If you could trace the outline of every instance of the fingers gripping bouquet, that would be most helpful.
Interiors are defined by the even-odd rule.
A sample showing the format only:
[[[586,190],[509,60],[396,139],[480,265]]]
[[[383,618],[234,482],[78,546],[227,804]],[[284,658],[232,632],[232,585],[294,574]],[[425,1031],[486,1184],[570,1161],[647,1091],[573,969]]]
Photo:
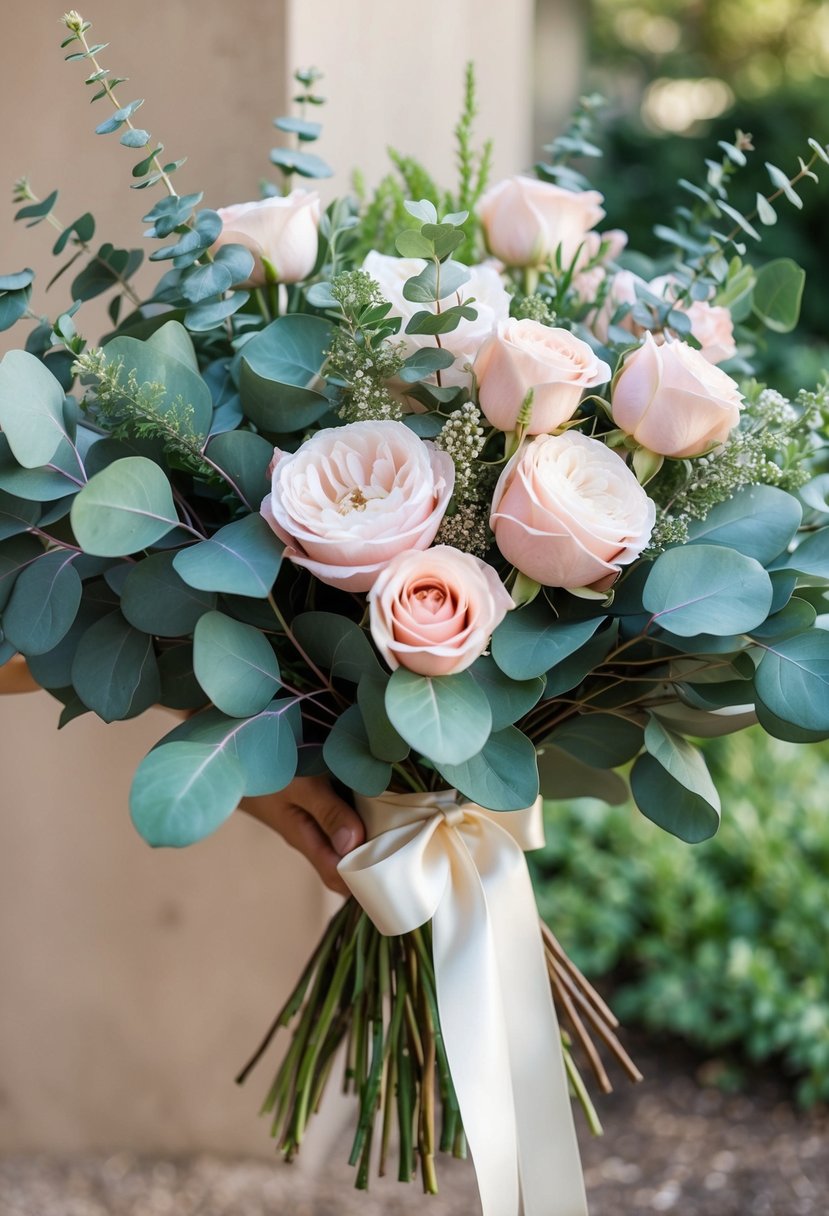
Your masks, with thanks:
[[[365,1187],[373,1150],[384,1172],[396,1127],[399,1177],[436,1190],[435,1149],[474,1156],[486,1216],[548,1215],[586,1212],[569,1108],[568,1084],[597,1123],[571,1048],[609,1085],[591,1036],[602,1038],[633,1077],[638,1074],[614,1036],[615,1019],[538,922],[522,852],[542,843],[539,800],[591,793],[622,801],[629,789],[643,815],[690,843],[716,832],[721,805],[694,739],[759,721],[771,734],[804,742],[829,736],[825,386],[791,400],[749,378],[759,333],[794,326],[802,280],[793,262],[756,263],[745,244],[759,233],[735,203],[750,142],[740,135],[662,238],[646,279],[624,267],[625,234],[599,231],[603,200],[567,162],[587,146],[588,104],[538,173],[486,187],[488,153],[472,151],[473,79],[459,128],[459,189],[411,200],[408,161],[371,196],[321,205],[314,191],[291,189],[292,175],[324,176],[324,162],[297,147],[274,150],[286,193],[213,211],[173,186],[174,171],[109,82],[78,14],[68,13],[66,42],[111,110],[97,130],[139,150],[138,185],[165,191],[145,217],[165,272],[147,301],[130,282],[143,252],[94,245],[91,214],[66,227],[25,181],[18,184],[19,217],[60,228],[56,249],[82,261],[67,312],[45,319],[0,364],[0,663],[23,654],[35,679],[63,703],[61,725],[88,711],[108,721],[135,716],[157,702],[190,713],[138,766],[130,802],[136,828],[152,845],[185,846],[216,830],[245,796],[280,791],[298,775],[327,775],[353,794],[369,839],[339,867],[354,895],[335,916],[275,1025],[295,1028],[265,1105],[282,1152],[294,1155],[341,1050],[359,1111],[352,1160]],[[84,300],[110,290],[112,333],[89,347],[74,320]],[[31,317],[31,271],[0,279],[0,321]],[[829,155],[812,140],[812,159],[791,179],[772,166],[773,186],[786,196]],[[308,144],[319,126],[290,116],[276,124]],[[305,100],[314,101],[314,72],[297,74]]]

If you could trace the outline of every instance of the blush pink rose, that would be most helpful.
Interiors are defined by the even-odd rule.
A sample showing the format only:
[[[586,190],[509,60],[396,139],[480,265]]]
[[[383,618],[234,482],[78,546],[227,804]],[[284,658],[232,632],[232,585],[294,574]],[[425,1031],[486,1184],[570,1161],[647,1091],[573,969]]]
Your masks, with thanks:
[[[497,484],[493,498],[491,524],[499,550],[519,571],[549,587],[578,588],[599,584],[604,588],[617,577],[622,566],[636,559],[648,543],[655,519],[655,507],[622,458],[601,442],[571,430],[557,436],[541,435],[524,445],[507,464]]]
[[[426,550],[401,553],[392,559],[376,580],[369,594],[371,632],[378,649],[391,668],[402,666],[423,676],[444,676],[465,670],[485,651],[493,631],[513,605],[512,599],[493,568],[478,558],[449,546],[440,545]]]
[[[531,319],[508,319],[501,324],[480,350],[474,366],[479,388],[479,404],[490,423],[503,431],[514,431],[521,406],[529,390],[533,389],[532,412],[527,432],[533,434],[548,432],[560,426],[574,415],[585,390],[610,381],[610,367],[596,356],[589,345],[565,329],[549,327]]]
[[[676,303],[682,289],[681,285],[673,276],[661,276],[651,282],[650,289],[654,294],[672,302],[677,309],[686,313],[690,322],[692,336],[699,342],[704,357],[712,364],[719,364],[735,356],[737,349],[734,340],[734,329],[732,317],[727,308],[713,304],[706,300]]]
[[[394,421],[360,422],[317,432],[294,453],[277,452],[271,476],[272,489],[262,504],[262,514],[286,546],[285,556],[327,584],[349,591],[367,591],[392,557],[405,550],[426,548],[433,541],[454,488],[455,471],[451,456],[418,437],[402,423]]]
[[[710,363],[701,352],[680,341],[669,341],[660,345],[647,333],[643,345],[626,357],[612,389],[611,407],[615,424],[648,450],[676,459],[697,456],[724,442],[739,421],[743,397],[735,381],[724,372]]]
[[[569,266],[578,253],[588,233],[605,216],[602,207],[603,196],[595,191],[574,192],[530,177],[516,176],[500,182],[484,194],[478,207],[488,250],[506,265],[513,267],[535,267],[545,265],[554,258],[559,247],[562,265]]]
[[[254,271],[242,287],[259,287],[270,281],[289,283],[299,282],[309,276],[315,266],[318,249],[318,231],[320,219],[320,199],[317,193],[297,189],[286,195],[216,209],[224,227],[213,246],[214,250],[226,244],[241,244],[253,253],[255,260]]]
[[[587,322],[592,333],[603,343],[608,343],[611,323],[639,339],[645,332],[645,327],[635,321],[630,310],[614,322],[613,318],[622,305],[634,306],[640,297],[637,288],[649,293],[650,285],[639,276],[628,270],[623,269],[616,272],[610,279],[605,297],[601,306],[588,317]]]
[[[627,244],[628,236],[623,230],[614,229],[600,233],[593,231],[587,232],[575,266],[571,286],[576,295],[585,302],[594,301],[602,284],[609,274],[608,264],[615,262]]]

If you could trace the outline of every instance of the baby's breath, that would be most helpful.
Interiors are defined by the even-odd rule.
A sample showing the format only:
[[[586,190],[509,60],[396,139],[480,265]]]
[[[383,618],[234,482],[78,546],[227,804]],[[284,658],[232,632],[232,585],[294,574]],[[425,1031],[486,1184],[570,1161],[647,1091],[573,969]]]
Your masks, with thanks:
[[[468,402],[451,413],[435,441],[436,445],[450,455],[456,468],[455,496],[458,501],[463,501],[473,496],[478,484],[480,466],[478,460],[486,440],[480,411],[474,403]]]

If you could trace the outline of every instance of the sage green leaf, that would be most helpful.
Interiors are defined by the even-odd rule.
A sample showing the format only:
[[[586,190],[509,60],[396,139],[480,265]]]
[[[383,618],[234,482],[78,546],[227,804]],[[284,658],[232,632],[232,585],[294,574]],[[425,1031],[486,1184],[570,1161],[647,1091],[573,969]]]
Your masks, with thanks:
[[[389,720],[406,742],[436,765],[461,764],[480,751],[491,733],[492,717],[488,699],[468,672],[432,678],[416,674],[399,667],[393,673],[386,690],[385,703]]]
[[[501,670],[513,679],[524,680],[539,676],[581,647],[596,631],[604,618],[599,616],[577,621],[563,621],[556,617],[546,600],[541,597],[528,605],[510,612],[494,632],[492,640],[492,655]]]
[[[0,425],[16,461],[26,469],[36,469],[49,463],[66,437],[66,427],[63,415],[64,393],[58,381],[37,357],[23,350],[10,350],[0,362]]]
[[[245,504],[250,510],[258,512],[261,503],[269,488],[268,468],[274,455],[273,445],[267,442],[261,435],[245,430],[232,430],[214,436],[210,441],[207,450],[207,457],[224,471],[238,488]]]
[[[578,687],[582,682],[604,659],[617,642],[619,631],[618,622],[613,621],[609,628],[602,628],[577,650],[560,661],[547,673],[544,699],[549,700]]]
[[[442,309],[440,313],[424,310],[414,313],[405,327],[405,334],[441,335],[454,331],[463,320],[476,320],[478,311],[473,307],[474,300],[470,299],[462,304],[452,306]]]
[[[254,797],[276,792],[288,785],[295,775],[298,761],[297,735],[301,730],[298,701],[294,697],[272,701],[261,713],[245,718],[230,717],[211,707],[188,719],[162,740],[160,746],[166,746],[167,742],[183,740],[207,744],[236,758],[241,766],[244,779],[244,795]]]
[[[118,610],[108,614],[91,626],[80,639],[72,666],[72,682],[78,695],[86,706],[107,722],[135,717],[156,703],[160,694],[160,678],[151,637],[131,627]]]
[[[379,760],[391,763],[400,762],[408,756],[410,748],[388,719],[385,707],[385,693],[389,678],[384,674],[365,673],[360,679],[357,691],[357,700],[366,732],[371,753]]]
[[[85,595],[82,599],[74,621],[68,631],[52,649],[42,654],[27,656],[27,663],[33,677],[41,687],[52,690],[72,687],[72,666],[79,641],[90,626],[113,610],[113,605],[94,601]]]
[[[184,710],[201,709],[209,703],[209,699],[200,686],[193,670],[193,648],[191,643],[183,643],[164,650],[158,657],[158,663],[161,681],[160,703],[168,708]]]
[[[815,628],[786,639],[765,644],[765,652],[757,668],[754,681],[757,696],[772,714],[786,722],[810,731],[823,731],[829,729],[829,632]]]
[[[535,747],[525,735],[513,725],[491,735],[481,751],[462,763],[435,763],[438,770],[447,782],[467,798],[485,808],[495,811],[507,811],[523,809],[532,805],[539,794],[539,780]]]
[[[116,557],[134,553],[159,541],[179,524],[169,481],[160,467],[145,457],[128,457],[114,462],[92,477],[74,499],[70,515],[73,531],[81,548],[92,555]]]
[[[172,359],[182,364],[195,374],[199,375],[198,359],[193,342],[186,328],[177,319],[166,322],[147,337],[145,344],[162,357]]]
[[[329,165],[319,156],[284,147],[271,149],[270,156],[271,162],[284,171],[290,173],[296,172],[301,176],[315,179],[328,177],[332,175],[333,171]]]
[[[319,138],[322,131],[322,123],[290,116],[276,117],[273,121],[274,126],[283,131],[296,134],[302,142],[312,142]]]
[[[591,767],[603,769],[613,769],[628,762],[639,753],[643,744],[643,726],[616,715],[600,713],[584,713],[567,720],[544,740],[542,746],[552,745],[564,751]]]
[[[73,565],[77,554],[64,550],[55,550],[45,554],[20,572],[3,615],[3,634],[23,655],[36,655],[46,653],[55,647],[69,630],[77,614],[82,592],[81,580]]]
[[[283,546],[260,514],[251,514],[222,528],[209,539],[177,552],[173,564],[177,572],[187,584],[200,590],[222,592],[262,599],[269,595],[281,563]]]
[[[353,622],[337,614],[320,612],[309,612],[298,615],[292,623],[292,630],[297,640],[313,662],[329,673],[332,678],[358,683],[364,675],[381,676],[383,672],[375,653],[363,630]]]
[[[0,490],[0,541],[25,532],[39,521],[41,513],[40,505],[34,501],[24,499]]]
[[[636,804],[646,817],[672,834],[689,843],[697,843],[714,835],[719,827],[720,801],[701,752],[681,736],[668,729],[655,717],[651,717],[645,730],[646,753],[636,761],[631,772],[631,787]]]
[[[516,680],[505,675],[490,656],[480,656],[468,670],[472,677],[485,694],[489,702],[492,716],[492,730],[496,732],[514,723],[533,708],[544,691],[545,679],[536,677],[526,680]]]
[[[434,256],[434,243],[429,240],[417,229],[406,229],[395,238],[395,247],[402,258],[420,258],[427,259]]]
[[[211,611],[201,616],[194,630],[194,670],[199,683],[215,705],[223,712],[234,717],[248,717],[260,712],[272,699],[280,687],[279,670],[275,654],[266,637],[259,630],[216,611]]]
[[[767,327],[775,332],[784,333],[792,331],[798,323],[805,280],[805,271],[790,258],[778,258],[758,268],[752,300],[753,311]]]
[[[629,790],[623,778],[611,770],[594,767],[548,741],[538,748],[538,764],[541,793],[545,799],[558,800],[586,797],[598,798],[610,805],[620,805],[628,800]]]
[[[375,757],[372,753],[367,732],[359,706],[351,704],[338,718],[325,740],[323,747],[323,757],[331,773],[352,790],[368,797],[375,797],[388,788],[392,773],[391,765]]]
[[[657,558],[648,577],[643,596],[644,606],[660,626],[683,638],[705,633],[721,636],[747,632],[759,625],[767,618],[772,600],[772,587],[768,574],[757,561],[732,549],[709,544],[696,543],[667,550]]]
[[[769,735],[787,742],[796,743],[804,743],[819,742],[829,738],[829,728],[822,730],[812,730],[801,727],[788,722],[774,714],[761,701],[757,700],[755,707],[757,719],[760,725]]]
[[[128,568],[121,598],[121,610],[130,624],[147,633],[164,637],[175,637],[190,634],[201,617],[216,606],[217,594],[194,589],[184,582],[173,566],[175,552],[153,553]]]
[[[248,248],[240,244],[232,243],[221,246],[213,256],[213,265],[221,266],[229,272],[231,284],[240,284],[249,278],[254,268],[255,262],[254,256]]]
[[[829,579],[829,526],[808,535],[786,559],[785,567],[805,575],[817,577],[823,579]]]
[[[126,386],[128,376],[133,372],[139,384],[156,383],[163,385],[164,393],[155,405],[159,412],[187,422],[189,431],[197,436],[206,436],[210,428],[213,410],[210,390],[199,374],[194,370],[191,350],[173,326],[181,327],[175,322],[168,322],[146,341],[127,336],[117,336],[105,345],[104,352],[109,363],[122,362],[118,381]]]
[[[187,328],[194,332],[208,332],[221,326],[224,321],[244,307],[250,298],[250,293],[245,290],[236,290],[225,297],[216,301],[210,301],[198,304],[188,309],[184,319]]]
[[[456,293],[471,277],[469,269],[459,263],[450,261],[441,264],[439,272],[434,261],[428,261],[423,270],[405,282],[403,288],[403,298],[415,303],[430,304]],[[457,233],[459,240],[463,242],[463,234]]]
[[[772,615],[761,625],[751,631],[751,637],[759,641],[780,640],[804,632],[813,626],[817,615],[815,607],[806,600],[799,597],[793,597],[785,607]]]
[[[137,769],[130,793],[130,809],[132,821],[140,835],[153,847],[182,847],[196,842],[213,833],[233,812],[244,792],[244,778],[240,763],[234,756],[207,743],[173,742],[157,748],[147,755]]]
[[[692,542],[721,545],[733,549],[766,565],[786,549],[802,521],[802,508],[795,497],[774,486],[757,485],[740,488],[732,498],[715,506],[704,520],[691,522],[689,536]]]
[[[322,318],[300,314],[279,317],[249,341],[243,348],[240,372],[240,390],[243,411],[259,429],[270,432],[287,433],[305,429],[324,415],[330,407],[327,384],[320,374],[334,333],[333,325]]]
[[[20,535],[9,539],[0,543],[0,612],[4,609],[12,593],[15,583],[21,572],[28,568],[44,554],[43,544],[31,535]]]
[[[455,356],[448,349],[436,348],[421,348],[407,358],[397,373],[398,378],[407,383],[413,383],[448,367],[454,363]],[[413,415],[412,418],[420,418],[424,415]]]

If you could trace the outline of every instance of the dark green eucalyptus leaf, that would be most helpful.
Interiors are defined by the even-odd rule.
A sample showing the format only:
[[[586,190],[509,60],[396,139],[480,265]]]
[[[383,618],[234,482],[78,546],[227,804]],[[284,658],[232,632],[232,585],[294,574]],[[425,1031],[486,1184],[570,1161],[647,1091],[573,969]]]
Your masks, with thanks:
[[[480,656],[469,669],[469,673],[485,694],[489,702],[492,716],[492,730],[496,732],[516,722],[536,705],[544,691],[545,679],[536,677],[524,680],[516,680],[504,674],[490,656]]]
[[[513,679],[524,680],[541,675],[581,647],[597,630],[605,618],[599,615],[585,620],[565,621],[557,618],[545,599],[539,598],[528,605],[509,613],[495,631],[492,640],[492,656],[502,671]]]
[[[168,708],[182,710],[191,710],[203,708],[209,703],[209,699],[200,686],[193,671],[193,645],[187,642],[167,648],[157,657],[161,681],[160,703]]]
[[[280,688],[279,669],[275,654],[265,635],[255,628],[217,611],[211,611],[201,616],[194,630],[194,671],[199,682],[212,701],[222,712],[234,717],[248,717],[261,712]]]
[[[78,242],[88,243],[94,235],[95,229],[95,222],[91,213],[87,212],[61,232],[54,245],[52,251],[53,255],[58,256],[62,253],[71,237],[75,236]]]
[[[79,641],[72,667],[72,682],[78,695],[86,706],[107,722],[134,717],[142,713],[158,701],[161,689],[160,678],[151,637],[131,627],[116,609],[92,625]]]
[[[630,791],[623,778],[611,770],[598,768],[588,764],[566,751],[558,748],[548,741],[538,748],[538,764],[541,792],[545,799],[560,800],[587,797],[598,798],[610,805],[621,805],[627,801]]]
[[[403,297],[411,302],[429,304],[456,293],[462,285],[470,280],[470,270],[460,263],[449,261],[440,265],[439,269],[433,261],[429,261],[420,273],[406,281],[403,287]],[[458,234],[462,240],[462,234]]]
[[[18,210],[14,216],[15,221],[30,219],[34,222],[26,226],[30,228],[50,214],[58,198],[58,191],[54,190],[44,200],[28,204]]]
[[[539,793],[539,780],[536,749],[527,737],[513,725],[492,734],[480,752],[460,764],[436,763],[438,770],[447,782],[467,798],[485,808],[496,811],[520,810],[532,806]]]
[[[477,310],[471,305],[475,301],[445,308],[440,313],[427,311],[419,311],[414,314],[406,325],[405,333],[410,334],[440,335],[454,331],[463,320],[475,320],[477,316]]]
[[[292,621],[292,630],[297,640],[314,663],[330,674],[332,678],[357,683],[366,675],[379,676],[383,674],[381,666],[365,633],[358,625],[344,617],[332,613],[318,612],[307,612],[299,615]]]
[[[245,306],[249,298],[249,292],[241,290],[236,290],[222,300],[197,305],[189,309],[185,315],[184,321],[187,328],[194,332],[207,332],[218,327],[228,318]]]
[[[374,798],[388,788],[392,773],[391,765],[375,757],[371,751],[368,735],[359,705],[350,705],[338,718],[325,740],[323,747],[323,757],[330,772],[354,792]]]
[[[121,598],[121,610],[129,623],[138,629],[157,636],[174,637],[190,634],[205,613],[215,609],[217,598],[215,593],[197,590],[185,583],[173,567],[175,552],[153,553],[128,568]]]
[[[39,503],[17,497],[4,491],[0,490],[0,540],[4,540],[12,536],[26,532],[29,528],[37,524],[41,514],[41,508]]]
[[[455,357],[450,351],[442,348],[421,348],[407,358],[397,373],[399,379],[407,383],[413,383],[448,367],[454,363]],[[412,415],[416,419],[423,415]]]
[[[248,342],[243,349],[240,378],[242,407],[246,415],[262,430],[278,433],[288,433],[306,428],[323,416],[330,407],[327,385],[320,373],[334,334],[334,326],[323,318],[300,314],[294,314],[278,318]]]
[[[8,351],[0,364],[0,424],[10,449],[18,463],[27,469],[38,469],[51,461],[66,438],[66,427],[63,415],[64,393],[59,383],[38,358],[23,350]]]
[[[372,755],[378,759],[390,763],[396,763],[406,758],[409,753],[409,746],[392,725],[388,718],[385,707],[385,693],[389,678],[384,674],[369,674],[360,677],[357,692],[357,699]]]
[[[257,511],[269,488],[268,468],[274,456],[273,446],[260,435],[247,430],[231,430],[211,438],[206,453],[210,460],[226,473],[241,493],[243,502],[251,511]]]
[[[3,613],[3,633],[22,655],[36,655],[46,653],[55,647],[69,630],[76,616],[81,599],[82,587],[80,578],[73,565],[76,554],[65,550],[54,550],[45,554],[21,571]]]
[[[139,249],[130,250],[114,248],[110,243],[103,244],[87,265],[73,281],[71,291],[73,300],[88,300],[94,298],[131,277],[143,262],[143,251]]]
[[[829,631],[814,628],[782,640],[764,643],[765,652],[757,668],[754,683],[758,698],[772,714],[786,722],[810,731],[829,731]]]
[[[222,528],[210,538],[180,551],[175,556],[174,567],[187,584],[200,590],[222,592],[265,600],[270,593],[281,563],[283,545],[259,514],[251,514]]]
[[[646,753],[636,761],[631,772],[631,787],[636,804],[645,816],[672,834],[689,843],[697,843],[714,835],[719,827],[720,801],[701,752],[681,736],[666,728],[658,719],[651,717],[645,730]]]
[[[11,595],[16,581],[22,571],[29,567],[44,554],[43,544],[31,535],[20,535],[0,542],[0,612],[4,609]]]
[[[643,726],[619,716],[600,713],[583,713],[565,721],[544,740],[543,746],[552,745],[566,752],[589,766],[604,769],[611,769],[627,763],[639,753],[643,744]]]

